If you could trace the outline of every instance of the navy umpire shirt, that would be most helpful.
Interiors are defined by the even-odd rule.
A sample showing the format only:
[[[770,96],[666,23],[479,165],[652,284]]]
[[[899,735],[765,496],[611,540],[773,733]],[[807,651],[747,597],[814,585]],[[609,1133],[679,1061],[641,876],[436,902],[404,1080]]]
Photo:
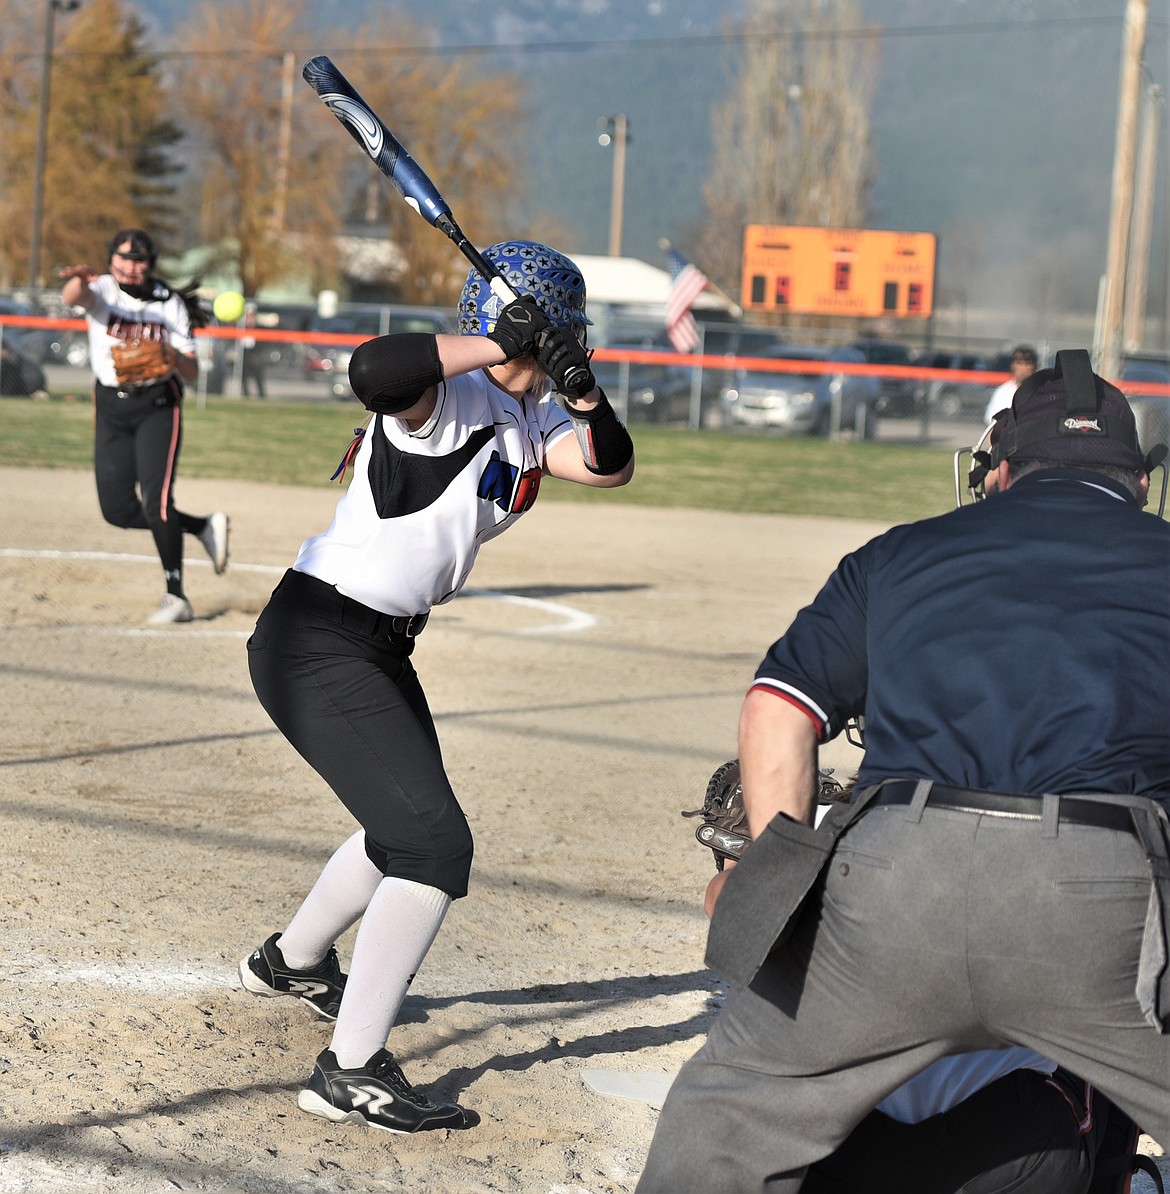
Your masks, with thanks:
[[[865,750],[858,786],[893,777],[924,779],[981,790],[1023,793],[1107,792],[1156,796],[1170,803],[1170,524],[1140,510],[1119,486],[1098,473],[1056,468],[1027,475],[985,501],[924,521],[894,528],[843,559],[815,600],[799,614],[759,667],[753,688],[766,688],[800,707],[817,723],[821,742],[834,737],[857,713],[865,716]]]

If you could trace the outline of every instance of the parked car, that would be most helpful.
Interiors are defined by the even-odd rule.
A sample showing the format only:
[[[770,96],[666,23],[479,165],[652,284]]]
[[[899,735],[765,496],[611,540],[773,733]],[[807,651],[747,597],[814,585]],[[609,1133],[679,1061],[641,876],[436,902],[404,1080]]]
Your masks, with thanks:
[[[89,364],[89,344],[87,332],[72,331],[65,329],[53,329],[49,331],[43,361],[49,364],[65,365],[75,368],[87,368]]]
[[[1141,383],[1152,383],[1161,386],[1170,385],[1170,363],[1147,359],[1127,359],[1121,363],[1121,383],[1134,411],[1139,442],[1145,452],[1157,443],[1170,444],[1170,396],[1142,392]]]
[[[911,379],[895,377],[880,377],[879,382],[879,394],[876,405],[877,413],[884,417],[909,417],[916,412],[922,392],[921,384]],[[866,338],[855,342],[853,346],[860,351],[870,364],[908,366],[913,363],[910,350],[905,344]]]
[[[986,382],[960,381],[937,379],[925,383],[924,400],[931,412],[943,418],[956,419],[971,417],[981,418],[988,399],[994,386]],[[929,368],[953,370],[996,371],[992,358],[978,354],[937,351],[921,354],[913,363]]]
[[[626,422],[641,422],[686,424],[689,418],[691,397],[691,369],[685,366],[651,364],[614,360],[600,360],[595,357],[590,365],[596,379],[618,411],[624,410]],[[644,343],[635,345],[610,344],[606,349],[623,350],[663,349],[661,345]]]
[[[1140,358],[1130,357],[1123,360],[1121,366],[1121,381],[1128,383],[1124,388],[1128,396],[1141,396],[1141,383],[1148,383],[1160,386],[1170,384],[1170,362],[1156,360],[1151,358]]]
[[[207,370],[207,389],[215,394],[224,392],[227,381],[235,375],[240,341],[234,338],[207,337],[199,340],[200,365]],[[257,302],[253,323],[257,329],[305,333],[316,314],[315,303],[277,303]],[[298,340],[275,340],[259,339],[247,350],[262,353],[260,368],[266,373],[274,371],[288,373],[300,371],[305,346]],[[213,320],[210,327],[214,328],[218,325]]]
[[[21,350],[22,338],[17,329],[6,329],[0,345],[0,395],[14,397],[47,396],[47,383],[43,368],[31,354]]]
[[[876,432],[879,383],[873,376],[839,372],[787,373],[742,368],[736,371],[733,383],[723,390],[721,405],[725,423],[772,428],[786,432],[827,435],[834,429],[858,429],[864,438],[873,438]],[[774,349],[766,355],[776,359],[863,364],[866,360],[860,351],[850,346],[826,347],[787,344]]]
[[[51,360],[51,343],[56,333],[48,329],[6,326],[4,330],[5,338],[16,335],[19,350],[22,355],[39,364]],[[36,316],[44,314],[29,303],[13,299],[0,299],[0,315]]]
[[[703,354],[748,357],[765,356],[781,342],[781,335],[775,328],[729,322],[721,323],[706,322],[701,325],[703,334],[702,349]]]
[[[315,306],[307,303],[268,303],[258,300],[255,316],[255,327],[262,330],[303,332],[308,330],[316,312]],[[302,344],[291,341],[261,340],[259,344],[264,352],[264,366],[266,370],[290,372],[301,368]]]
[[[310,321],[308,332],[356,335],[372,338],[381,335],[406,332],[448,333],[454,330],[453,321],[447,312],[439,308],[398,306],[382,306],[357,309],[331,316],[314,315]],[[327,381],[336,397],[343,398],[353,395],[348,380],[348,367],[355,345],[308,342],[305,347],[303,367],[306,378],[320,377]]]
[[[700,325],[703,332],[701,351],[706,356],[722,356],[728,358],[765,357],[783,341],[777,329],[733,322],[705,322]],[[702,369],[701,389],[704,412],[717,409],[724,389],[733,384],[734,372],[732,367],[707,366]]]

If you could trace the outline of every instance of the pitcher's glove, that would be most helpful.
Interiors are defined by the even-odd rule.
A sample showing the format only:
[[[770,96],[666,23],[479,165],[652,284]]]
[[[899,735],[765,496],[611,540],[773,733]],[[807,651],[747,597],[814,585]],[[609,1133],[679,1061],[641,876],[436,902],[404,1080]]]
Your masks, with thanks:
[[[159,380],[167,376],[175,369],[178,353],[168,345],[156,340],[144,339],[116,343],[110,349],[119,386],[136,386]]]
[[[722,871],[727,860],[738,861],[752,840],[743,800],[739,760],[734,758],[717,768],[708,783],[702,808],[681,813],[685,817],[701,816],[704,822],[696,828],[695,836],[699,843],[711,849],[715,857],[716,870]],[[849,801],[849,791],[835,779],[833,768],[822,768],[818,773],[817,801],[822,804]]]

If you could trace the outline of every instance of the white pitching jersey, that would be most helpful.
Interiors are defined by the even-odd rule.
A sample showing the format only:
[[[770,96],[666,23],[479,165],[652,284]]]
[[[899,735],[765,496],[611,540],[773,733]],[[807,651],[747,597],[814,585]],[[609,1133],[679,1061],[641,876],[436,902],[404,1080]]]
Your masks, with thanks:
[[[518,401],[492,384],[482,370],[440,383],[435,412],[425,425],[414,433],[394,417],[376,415],[363,437],[354,464],[354,476],[327,531],[304,542],[293,567],[336,586],[340,592],[383,614],[411,616],[453,599],[465,583],[482,544],[510,527],[536,500],[547,449],[572,430],[569,419],[550,391]]]
[[[95,297],[92,305],[86,313],[91,366],[98,383],[117,389],[118,383],[110,350],[115,342],[152,339],[166,343],[182,354],[194,354],[196,346],[191,330],[190,315],[182,298],[173,292],[161,299],[141,300],[124,292],[111,275],[105,274],[93,280],[89,286]],[[165,295],[166,291],[160,288],[159,293]]]

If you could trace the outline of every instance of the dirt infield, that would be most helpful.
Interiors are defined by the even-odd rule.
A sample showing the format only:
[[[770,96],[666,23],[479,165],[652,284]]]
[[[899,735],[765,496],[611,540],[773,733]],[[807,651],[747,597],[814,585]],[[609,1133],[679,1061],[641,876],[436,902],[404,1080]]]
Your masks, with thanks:
[[[415,656],[478,847],[471,897],[456,904],[409,996],[391,1043],[413,1081],[478,1110],[483,1122],[473,1132],[400,1137],[331,1126],[297,1111],[294,1097],[329,1032],[289,1000],[260,1001],[239,989],[235,961],[285,921],[327,857],[353,827],[339,804],[272,728],[250,689],[243,646],[258,611],[302,539],[327,525],[338,491],[183,480],[179,503],[194,513],[223,507],[233,516],[232,568],[218,579],[191,540],[188,588],[198,619],[188,626],[145,628],[162,586],[148,537],[102,524],[88,473],[0,470],[0,645],[6,710],[0,731],[0,825],[10,844],[0,888],[6,960],[0,1021],[0,1191],[141,1192],[187,1189],[281,1193],[328,1191],[632,1191],[655,1124],[651,1106],[597,1094],[581,1080],[591,1066],[662,1076],[695,1050],[722,996],[702,961],[701,893],[712,866],[678,812],[697,805],[711,770],[733,754],[737,707],[761,653],[844,553],[883,528],[856,522],[539,503],[519,527],[485,549],[470,593],[434,614]],[[823,760],[847,769],[857,756],[843,741]]]

